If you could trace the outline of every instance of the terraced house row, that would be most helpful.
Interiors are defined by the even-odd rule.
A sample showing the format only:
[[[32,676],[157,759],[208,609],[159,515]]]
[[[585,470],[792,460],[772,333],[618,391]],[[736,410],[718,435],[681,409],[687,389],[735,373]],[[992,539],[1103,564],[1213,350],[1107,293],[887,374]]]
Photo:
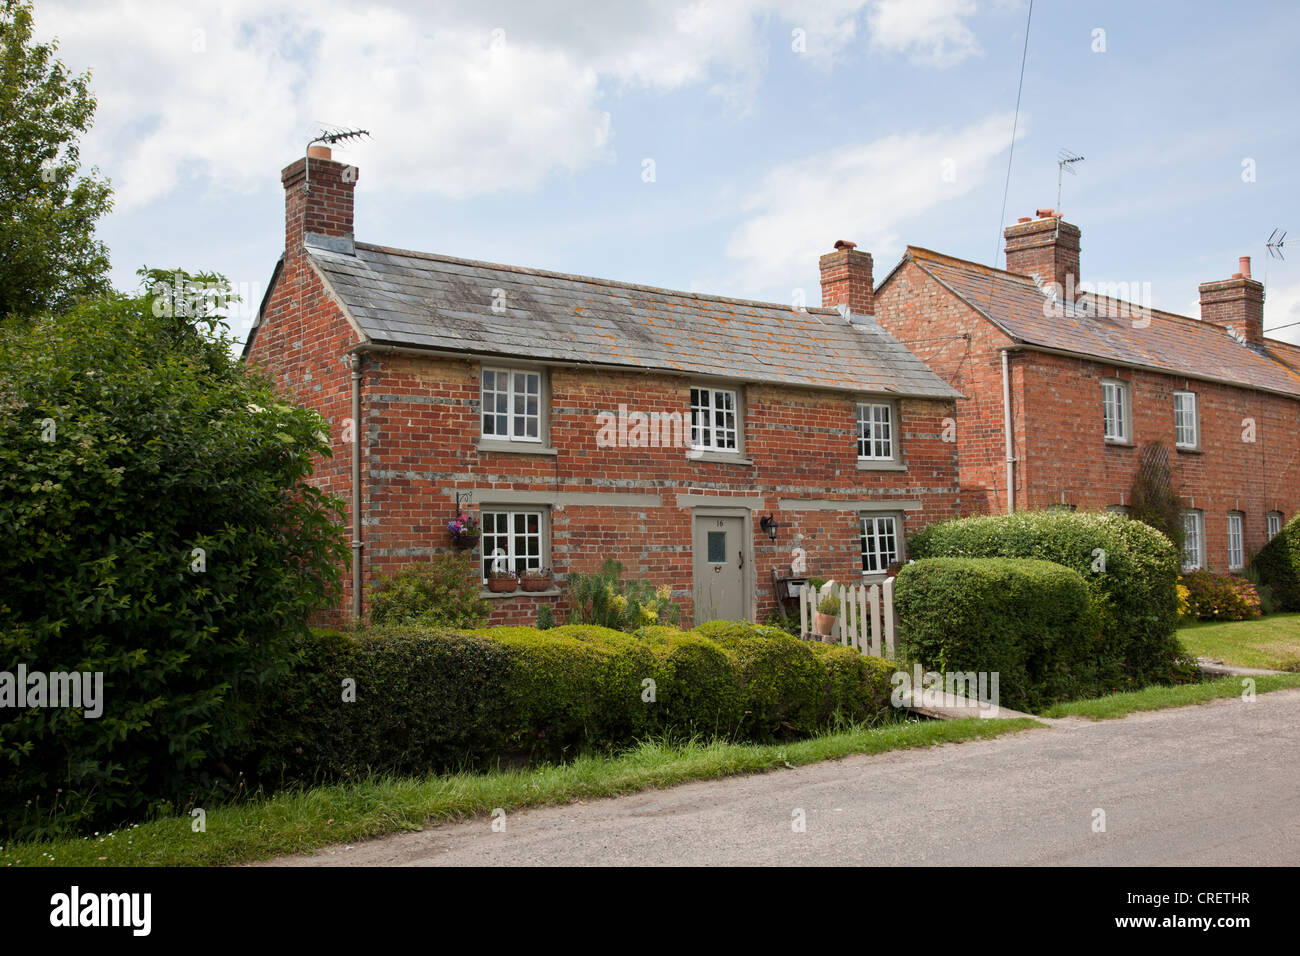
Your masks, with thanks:
[[[334,456],[320,463],[315,481],[347,501],[354,557],[336,620],[365,613],[367,590],[379,576],[453,547],[447,521],[468,512],[483,528],[473,559],[486,579],[493,570],[551,569],[558,585],[570,571],[595,571],[607,557],[622,561],[629,575],[669,587],[690,620],[759,618],[778,605],[774,573],[788,576],[792,549],[804,549],[810,574],[841,580],[878,580],[907,558],[905,538],[927,522],[1002,507],[1121,507],[1140,444],[1156,431],[1160,396],[1180,403],[1181,471],[1202,530],[1201,563],[1217,561],[1218,510],[1229,501],[1244,518],[1238,535],[1246,552],[1264,539],[1263,510],[1288,517],[1295,507],[1297,371],[1257,343],[1242,345],[1217,328],[1159,314],[1158,321],[1190,324],[1222,353],[1216,381],[1089,357],[1032,345],[1009,324],[1046,301],[1038,282],[1015,272],[1031,263],[1013,258],[1006,273],[913,249],[877,290],[870,256],[844,241],[821,259],[823,308],[800,309],[357,243],[352,232],[357,171],[315,147],[281,173],[286,193],[286,242],[244,353],[333,425]],[[562,585],[493,595],[493,623],[532,622],[541,603],[564,610]],[[1233,400],[1256,415],[1258,431],[1250,449],[1229,448],[1219,413]],[[1003,394],[1010,396],[1014,467],[1002,484]],[[1086,398],[1109,382],[1105,434],[1096,449],[1087,446],[1104,415]],[[1280,470],[1259,455],[1283,455],[1280,433],[1289,420],[1292,460]],[[1073,467],[1049,452],[1063,443],[1077,443]],[[1244,486],[1229,495],[1216,484],[1229,468]],[[956,354],[925,346],[945,336],[965,343]],[[1084,321],[1075,304],[1058,333]],[[1004,354],[1010,373],[1006,392],[999,377]],[[977,304],[984,283],[995,306]]]

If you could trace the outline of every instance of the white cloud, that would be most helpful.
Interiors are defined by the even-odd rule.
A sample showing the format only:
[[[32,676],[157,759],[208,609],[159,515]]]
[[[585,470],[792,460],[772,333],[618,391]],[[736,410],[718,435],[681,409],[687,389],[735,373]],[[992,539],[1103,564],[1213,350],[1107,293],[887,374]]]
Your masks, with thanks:
[[[37,28],[42,37],[58,37],[61,57],[77,71],[90,67],[100,108],[83,152],[113,178],[119,210],[147,205],[181,188],[254,191],[303,148],[323,123],[370,128],[376,138],[344,153],[377,188],[407,192],[421,190],[455,198],[534,187],[556,172],[577,170],[612,157],[612,120],[605,100],[620,89],[677,90],[695,85],[744,110],[755,93],[770,54],[770,23],[805,30],[809,62],[826,69],[834,65],[854,43],[867,0],[666,0],[654,4],[522,3],[503,0],[445,0],[435,5],[408,0],[360,4],[343,0],[316,0],[307,16],[293,0],[216,0],[180,5],[159,0],[127,0],[101,5],[48,0],[38,9]],[[942,62],[974,44],[964,27],[948,25],[935,9],[919,17],[883,0],[870,13],[884,46]]]
[[[963,20],[976,14],[975,0],[877,0],[868,15],[872,47],[883,51],[904,54],[914,63],[931,66],[946,67],[954,65],[971,56],[982,52],[974,35]]]
[[[1008,149],[1012,118],[1009,114],[992,116],[960,130],[892,135],[869,143],[846,146],[772,169],[744,205],[750,216],[731,236],[725,252],[737,265],[736,273],[722,281],[731,288],[771,287],[774,277],[802,275],[838,239],[851,240],[874,255],[902,245],[897,229],[926,210],[970,191],[983,182],[993,159]],[[1022,114],[1017,137],[1025,134],[1026,122]]]

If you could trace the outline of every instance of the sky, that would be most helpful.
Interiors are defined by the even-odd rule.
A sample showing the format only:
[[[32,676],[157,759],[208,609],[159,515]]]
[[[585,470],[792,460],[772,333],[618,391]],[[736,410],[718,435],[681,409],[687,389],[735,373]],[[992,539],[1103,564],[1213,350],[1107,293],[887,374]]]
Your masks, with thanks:
[[[1003,226],[1057,203],[1060,150],[1085,157],[1064,180],[1059,209],[1082,230],[1081,279],[1126,284],[1143,305],[1198,316],[1197,284],[1230,277],[1243,254],[1266,285],[1265,330],[1300,321],[1300,64],[1291,39],[1300,34],[1300,3],[1072,2],[1018,0],[657,0],[653,3],[436,0],[431,2],[36,0],[36,34],[59,41],[59,58],[74,71],[90,70],[98,104],[95,125],[82,141],[82,159],[112,180],[117,204],[99,228],[112,256],[114,285],[131,291],[140,266],[221,272],[245,298],[229,322],[242,340],[284,245],[282,170],[323,130],[363,127],[371,136],[333,153],[357,168],[355,237],[376,244],[748,299],[819,302],[817,258],[842,238],[873,254],[878,283],[912,244],[1000,266]],[[1297,243],[1285,260],[1269,259],[1264,245],[1274,228],[1291,228]],[[1028,46],[1019,111],[1016,95],[1028,23]],[[1273,335],[1300,344],[1300,323]]]

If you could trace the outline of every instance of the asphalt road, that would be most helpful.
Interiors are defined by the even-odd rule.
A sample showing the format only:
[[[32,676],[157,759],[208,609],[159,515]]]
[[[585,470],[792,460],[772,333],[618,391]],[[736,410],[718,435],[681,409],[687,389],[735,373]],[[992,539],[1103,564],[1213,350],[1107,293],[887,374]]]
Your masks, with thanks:
[[[761,775],[683,785],[672,789],[508,814],[504,832],[494,832],[489,817],[273,861],[271,865],[889,865],[1300,865],[1300,689],[1259,695],[1251,704],[1234,699],[1096,723],[1074,719],[1001,738],[835,761]],[[1093,832],[1098,810],[1104,811],[1105,832]],[[794,827],[802,812],[803,833]]]

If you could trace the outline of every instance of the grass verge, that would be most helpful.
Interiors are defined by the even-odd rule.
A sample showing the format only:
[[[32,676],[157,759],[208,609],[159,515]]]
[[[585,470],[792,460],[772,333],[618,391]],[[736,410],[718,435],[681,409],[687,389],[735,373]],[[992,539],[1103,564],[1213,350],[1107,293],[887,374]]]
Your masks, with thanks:
[[[1178,630],[1178,637],[1187,650],[1197,656],[1220,659],[1229,664],[1244,667],[1290,671],[1300,671],[1300,613],[1286,613],[1240,622],[1199,622],[1186,625]]]
[[[872,729],[855,729],[775,746],[696,741],[679,744],[647,742],[617,756],[585,756],[568,763],[521,770],[411,778],[377,778],[361,782],[293,791],[209,810],[204,833],[192,832],[189,817],[168,818],[93,837],[0,846],[0,866],[171,866],[232,864],[309,851],[331,844],[346,843],[486,813],[624,794],[692,781],[761,772],[849,756],[977,739],[1043,726],[1034,720],[983,720],[976,718],[946,722],[899,722]]]
[[[1048,718],[1058,718],[1076,716],[1097,720],[1120,718],[1135,712],[1198,704],[1215,699],[1238,697],[1243,693],[1243,678],[1228,677],[1194,684],[1174,686],[1154,686],[1135,691],[1119,693],[1100,698],[1060,703],[1049,708],[1041,715]],[[1254,678],[1256,693],[1295,688],[1300,688],[1300,674],[1258,676]]]

